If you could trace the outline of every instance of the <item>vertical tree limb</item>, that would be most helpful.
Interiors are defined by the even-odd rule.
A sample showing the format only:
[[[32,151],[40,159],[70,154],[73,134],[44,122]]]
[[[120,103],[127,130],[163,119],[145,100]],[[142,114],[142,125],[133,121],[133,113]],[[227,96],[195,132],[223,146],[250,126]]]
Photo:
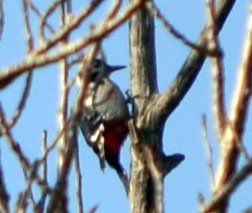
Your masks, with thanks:
[[[208,48],[213,50],[214,54],[211,56],[212,66],[212,74],[213,78],[212,82],[213,88],[213,108],[216,126],[216,129],[217,135],[220,141],[222,139],[226,123],[226,114],[224,102],[224,78],[223,71],[224,73],[223,58],[223,53],[222,53],[220,44],[218,36],[216,18],[216,7],[215,0],[207,0],[208,23],[208,34],[207,32],[208,38],[207,36],[208,42]]]
[[[137,117],[135,121],[132,124],[131,129],[138,131],[143,128],[146,110],[149,98],[157,91],[156,72],[155,49],[154,26],[154,20],[145,7],[141,7],[143,8],[133,15],[130,21],[130,44],[131,66],[131,87],[133,96],[136,97],[135,101]],[[162,199],[163,191],[162,179],[160,175],[159,187],[155,185],[149,169],[147,165],[146,157],[143,149],[146,144],[151,141],[150,137],[147,142],[146,140],[136,134],[130,134],[133,136],[132,141],[133,146],[131,151],[132,161],[131,176],[129,197],[131,205],[131,211],[140,213],[145,212],[163,212],[163,207],[162,202],[156,200],[157,197]],[[151,135],[150,130],[147,125],[151,122],[148,119],[147,123],[145,136]],[[161,190],[156,191],[157,187]],[[134,0],[130,1],[134,3]]]
[[[130,21],[130,44],[131,66],[131,86],[134,99],[134,117],[130,127],[130,133],[132,140],[132,162],[130,186],[130,191],[129,195],[130,199],[132,212],[163,212],[163,183],[164,177],[184,159],[184,155],[178,154],[170,156],[164,156],[162,145],[162,138],[163,128],[166,120],[170,114],[182,100],[195,80],[206,57],[205,52],[201,52],[197,50],[192,50],[171,86],[164,94],[159,95],[157,89],[156,73],[155,50],[154,20],[147,9],[144,7],[134,15]],[[218,5],[217,18],[218,32],[220,31],[235,1],[221,0]],[[205,29],[199,39],[197,44],[205,49],[206,45]],[[150,1],[145,4],[152,3]]]
[[[130,43],[131,65],[131,82],[132,94],[134,98],[134,120],[129,124],[130,128],[130,133],[132,141],[132,147],[131,151],[132,161],[129,199],[130,199],[132,212],[163,212],[163,183],[165,175],[171,171],[175,167],[185,158],[181,155],[165,156],[162,149],[162,138],[163,126],[161,126],[157,116],[158,112],[153,113],[154,103],[157,96],[156,59],[155,46],[154,18],[150,13],[148,9],[144,6],[134,15],[132,17],[130,21]]]
[[[78,213],[83,213],[84,211],[83,203],[82,188],[82,178],[80,165],[79,152],[79,147],[77,143],[74,155],[74,160],[75,176],[76,176],[75,181],[76,200],[77,210],[78,208]]]
[[[9,212],[9,200],[10,198],[6,188],[6,184],[5,183],[3,170],[2,166],[1,155],[0,158],[0,212]]]
[[[47,208],[47,212],[49,213],[54,212],[68,212],[68,202],[67,191],[68,185],[67,178],[69,175],[74,153],[76,149],[77,139],[77,119],[76,115],[73,115],[69,123],[69,125],[67,131],[67,139],[68,143],[66,144],[67,146],[65,149],[65,157],[55,185],[52,191]]]
[[[239,148],[238,143],[241,143],[247,115],[251,95],[252,87],[252,9],[251,11],[252,6],[250,3],[250,13],[248,23],[248,30],[241,66],[238,73],[237,82],[233,98],[231,111],[228,122],[221,145],[222,145],[220,163],[216,179],[215,193],[217,193],[230,179],[235,173],[239,154]],[[225,212],[230,197],[226,197],[220,205],[219,204],[220,208],[217,208],[216,212]]]
[[[60,75],[60,99],[59,114],[58,118],[60,130],[64,127],[67,122],[68,112],[68,103],[69,91],[68,82],[69,68],[67,58],[63,58],[60,64],[59,77]],[[58,165],[60,171],[63,164],[68,141],[67,140],[67,131],[64,131],[59,143],[59,152]],[[61,16],[60,23],[62,27],[64,27],[66,23],[67,17],[68,16],[70,11],[66,11],[67,6],[66,8],[67,1],[63,0],[61,2]],[[66,37],[62,39],[61,44],[63,47],[68,41],[68,37]]]

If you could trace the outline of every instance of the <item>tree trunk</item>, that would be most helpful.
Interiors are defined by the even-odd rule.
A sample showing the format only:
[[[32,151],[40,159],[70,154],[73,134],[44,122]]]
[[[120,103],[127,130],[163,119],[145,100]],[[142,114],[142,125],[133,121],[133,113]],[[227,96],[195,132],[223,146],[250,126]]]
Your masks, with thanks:
[[[146,150],[148,146],[152,146],[155,144],[159,144],[159,133],[153,128],[155,125],[146,108],[149,102],[149,98],[153,96],[156,91],[156,71],[155,52],[154,29],[154,22],[153,17],[150,16],[146,8],[144,6],[140,11],[133,16],[130,22],[130,44],[131,66],[131,85],[134,102],[134,121],[131,126],[131,131],[132,147],[131,151],[132,157],[132,162],[130,188],[130,194],[129,194],[131,206],[131,211],[140,213],[151,212],[163,212],[163,206],[162,202],[163,192],[163,180],[159,174],[158,177],[153,176],[147,162],[146,155]]]
[[[131,212],[143,213],[148,212],[163,212],[163,183],[165,175],[180,163],[185,158],[181,155],[165,156],[162,150],[162,136],[164,124],[159,108],[155,104],[159,96],[157,92],[156,67],[155,54],[154,22],[154,18],[150,15],[146,7],[144,7],[134,15],[130,21],[130,44],[131,66],[131,85],[133,102],[133,118],[129,125],[130,129],[130,135],[132,143],[132,150],[131,148],[132,161],[129,197],[131,205]]]

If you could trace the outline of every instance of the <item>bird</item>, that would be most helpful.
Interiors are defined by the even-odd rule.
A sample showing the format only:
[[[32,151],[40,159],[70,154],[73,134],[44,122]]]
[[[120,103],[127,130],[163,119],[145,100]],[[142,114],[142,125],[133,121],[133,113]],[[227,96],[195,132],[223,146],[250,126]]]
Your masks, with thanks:
[[[130,117],[126,99],[117,84],[114,83],[110,78],[111,74],[116,71],[125,68],[125,66],[112,66],[107,64],[105,60],[96,58],[92,62],[90,69],[87,74],[87,94],[84,102],[79,121],[79,125],[82,133],[88,145],[92,147],[92,148],[99,158],[101,168],[104,169],[106,162],[115,170],[123,183],[127,193],[128,189],[128,179],[127,174],[120,162],[120,154],[121,148],[128,134],[128,128],[127,124]]]

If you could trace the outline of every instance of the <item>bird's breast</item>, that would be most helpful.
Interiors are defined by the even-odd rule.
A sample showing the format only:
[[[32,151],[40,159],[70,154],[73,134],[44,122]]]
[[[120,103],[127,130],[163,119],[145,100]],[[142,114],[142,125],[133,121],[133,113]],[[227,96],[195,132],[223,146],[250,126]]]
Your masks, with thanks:
[[[91,90],[89,89],[88,93],[88,97],[85,102],[85,106],[89,108],[94,109],[99,112],[102,116],[104,120],[110,120],[124,118],[122,119],[128,118],[129,114],[126,101],[123,95],[118,86],[108,79],[105,79],[103,82],[95,86]]]

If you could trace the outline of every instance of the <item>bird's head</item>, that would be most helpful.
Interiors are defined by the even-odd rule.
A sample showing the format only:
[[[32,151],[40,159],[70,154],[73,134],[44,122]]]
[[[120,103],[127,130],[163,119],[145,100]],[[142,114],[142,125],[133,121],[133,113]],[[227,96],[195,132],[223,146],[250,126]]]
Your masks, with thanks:
[[[104,60],[100,59],[94,59],[93,64],[92,62],[92,67],[90,71],[90,78],[89,78],[91,82],[98,81],[103,78],[109,77],[110,74],[115,71],[120,70],[126,67],[127,66],[111,66],[107,64]]]

